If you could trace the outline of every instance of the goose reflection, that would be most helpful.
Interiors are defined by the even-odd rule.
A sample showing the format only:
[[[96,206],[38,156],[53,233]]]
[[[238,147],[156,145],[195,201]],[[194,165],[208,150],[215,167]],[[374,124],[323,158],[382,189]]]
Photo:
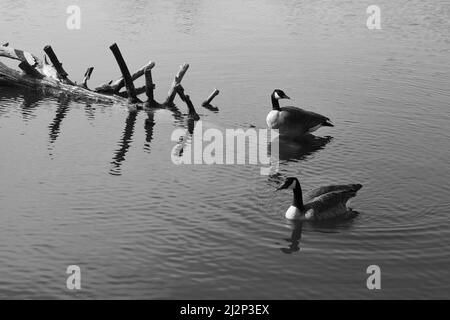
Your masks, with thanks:
[[[287,248],[285,247],[279,249],[283,252],[287,254],[291,254],[300,250],[300,241],[302,236],[302,232],[303,224],[301,221],[287,221],[291,230],[292,230],[290,238],[283,239],[289,243]]]
[[[300,251],[300,241],[302,237],[302,234],[306,227],[307,231],[310,231],[327,234],[334,233],[339,233],[345,230],[351,229],[355,220],[360,214],[357,210],[352,210],[352,215],[345,217],[339,217],[334,219],[319,221],[309,221],[307,222],[295,220],[286,220],[286,224],[291,230],[290,238],[282,239],[288,243],[287,247],[280,248],[280,251],[286,254],[291,254]]]
[[[281,137],[278,137],[274,142],[279,144],[279,159],[287,161],[292,160],[302,160],[306,158],[316,152],[322,149],[329,143],[332,141],[333,137],[329,136],[323,137],[316,136],[309,134],[299,141],[295,141]],[[268,148],[271,150],[271,143]]]

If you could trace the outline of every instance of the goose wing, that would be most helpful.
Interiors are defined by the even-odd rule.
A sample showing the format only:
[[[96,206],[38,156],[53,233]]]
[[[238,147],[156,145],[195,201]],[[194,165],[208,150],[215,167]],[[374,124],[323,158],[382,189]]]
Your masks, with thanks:
[[[304,195],[304,202],[314,201],[313,200],[313,199],[324,194],[337,191],[352,191],[356,192],[363,187],[362,186],[361,184],[346,184],[344,185],[336,185],[322,186],[317,188],[310,191]]]
[[[352,190],[342,190],[340,191],[328,192],[313,199],[315,200],[307,204],[307,210],[312,210],[313,215],[315,220],[322,220],[334,218],[345,215],[349,212],[346,204],[349,199],[356,196],[356,191]]]
[[[293,127],[301,127],[302,131],[306,132],[312,129],[322,125],[329,126],[333,126],[330,122],[329,123],[330,119],[320,114],[291,106],[281,107],[280,118],[279,122],[286,126]]]

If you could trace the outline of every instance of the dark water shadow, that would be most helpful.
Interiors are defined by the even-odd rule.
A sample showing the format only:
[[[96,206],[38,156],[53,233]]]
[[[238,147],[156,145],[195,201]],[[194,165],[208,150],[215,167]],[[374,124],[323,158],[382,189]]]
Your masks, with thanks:
[[[60,133],[60,131],[61,125],[69,110],[70,103],[70,99],[66,96],[60,96],[57,101],[58,101],[56,113],[54,118],[52,122],[49,126],[49,140],[50,144],[53,144],[57,139]]]
[[[17,111],[17,106],[11,106],[11,102],[22,100],[20,107],[24,121],[28,121],[31,117],[35,117],[34,113],[40,105],[43,105],[42,101],[47,100],[52,103],[56,100],[56,109],[54,118],[48,127],[49,131],[49,150],[52,150],[54,145],[61,133],[61,129],[64,121],[69,113],[72,102],[84,104],[84,113],[88,121],[94,121],[97,106],[107,107],[110,104],[105,104],[89,103],[71,95],[61,94],[46,94],[25,89],[10,87],[4,87],[0,86],[0,117],[10,112],[13,108]],[[144,124],[145,138],[144,151],[151,152],[151,143],[154,138],[155,114],[156,110],[166,110],[170,112],[174,120],[174,122],[178,127],[186,129],[186,134],[179,138],[186,140],[193,134],[196,120],[191,117],[188,113],[184,113],[175,105],[168,106],[156,104],[150,109],[142,110],[130,109],[125,121],[124,128],[111,162],[110,174],[115,175],[121,175],[121,167],[125,160],[132,143],[137,119],[139,112],[146,112],[147,116]]]
[[[151,152],[151,143],[153,139],[153,137],[155,122],[154,115],[155,115],[154,111],[147,111],[147,117],[145,120],[144,128],[145,130],[145,139],[144,150],[148,152]]]
[[[125,127],[121,138],[118,143],[118,148],[115,152],[111,163],[112,167],[109,174],[116,175],[121,175],[121,164],[125,161],[126,155],[129,149],[131,144],[137,117],[138,111],[132,111],[129,111],[128,115],[125,121]]]
[[[185,138],[189,137],[193,132],[196,121],[189,117],[189,115],[182,113],[176,105],[167,106],[156,104],[151,109],[141,110],[130,110],[128,115],[125,121],[125,125],[122,136],[117,145],[118,147],[113,156],[111,163],[112,166],[109,172],[111,175],[120,176],[122,173],[121,166],[125,162],[127,153],[133,140],[133,138],[137,116],[139,112],[144,112],[148,115],[144,123],[145,138],[144,149],[147,153],[151,153],[151,144],[154,137],[155,116],[155,112],[159,110],[166,110],[170,112],[174,119],[175,124],[181,128],[186,128],[186,133]],[[185,139],[180,136],[180,140]]]
[[[29,121],[31,119],[35,118],[35,112],[41,101],[45,99],[45,96],[41,93],[32,91],[25,89],[13,87],[8,87],[0,86],[0,117],[1,117],[11,111],[11,106],[7,104],[7,102],[16,101],[22,100],[19,107],[22,118],[25,122]]]
[[[204,104],[206,105],[202,105],[202,107],[214,113],[218,113],[219,112],[219,108],[216,106],[209,104]]]
[[[96,109],[95,106],[94,106],[90,104],[86,104],[84,108],[86,119],[87,117],[88,121],[93,122],[95,119],[95,113]]]

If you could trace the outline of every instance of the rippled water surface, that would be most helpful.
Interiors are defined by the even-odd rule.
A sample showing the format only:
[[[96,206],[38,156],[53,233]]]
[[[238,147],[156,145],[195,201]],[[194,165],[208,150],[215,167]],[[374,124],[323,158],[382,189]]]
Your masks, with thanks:
[[[0,298],[251,298],[292,299],[315,298],[448,298],[450,292],[449,171],[450,4],[447,0],[380,1],[382,30],[367,30],[367,3],[359,1],[193,0],[161,1],[76,1],[82,12],[81,30],[66,29],[66,8],[74,1],[1,0],[1,41],[41,55],[43,46],[51,43],[72,79],[79,80],[88,66],[95,66],[91,88],[116,77],[120,73],[107,46],[116,41],[132,70],[152,60],[157,62],[153,72],[157,100],[163,101],[175,72],[183,61],[191,64],[183,83],[203,121],[203,128],[265,128],[265,117],[270,108],[269,95],[274,88],[283,88],[295,104],[331,117],[336,127],[318,130],[317,135],[326,138],[316,146],[284,146],[278,176],[261,176],[258,165],[175,165],[170,158],[177,143],[170,140],[174,129],[189,130],[185,105],[177,99],[178,110],[131,111],[120,105],[85,104],[62,97],[43,96],[0,86]],[[293,196],[288,192],[273,193],[284,176],[299,176],[304,190],[332,183],[361,183],[365,186],[351,204],[361,214],[353,220],[332,223],[293,225],[282,217]],[[66,266],[78,264],[82,271],[82,290],[74,293],[66,289]],[[376,263],[382,271],[382,290],[368,291],[366,267]],[[215,86],[222,91],[214,102],[220,111],[212,112],[199,105]]]

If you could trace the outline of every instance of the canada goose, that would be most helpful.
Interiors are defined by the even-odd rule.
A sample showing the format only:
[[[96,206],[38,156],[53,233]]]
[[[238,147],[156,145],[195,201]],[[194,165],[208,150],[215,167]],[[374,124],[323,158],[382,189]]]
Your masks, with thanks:
[[[315,189],[306,194],[303,199],[302,190],[298,179],[294,177],[288,177],[282,185],[276,190],[289,189],[293,189],[293,202],[286,212],[285,217],[291,220],[322,220],[340,217],[350,217],[352,212],[347,206],[347,202],[350,198],[355,197],[358,190],[362,188],[362,184],[333,185],[322,187]]]
[[[278,129],[281,136],[288,136],[292,138],[299,138],[306,134],[311,133],[315,131],[322,126],[328,126],[333,127],[334,125],[330,123],[330,119],[322,115],[291,106],[288,106],[280,108],[279,101],[281,99],[290,99],[281,89],[275,89],[271,95],[272,105],[272,109],[268,114],[266,120],[268,127],[272,129]]]

